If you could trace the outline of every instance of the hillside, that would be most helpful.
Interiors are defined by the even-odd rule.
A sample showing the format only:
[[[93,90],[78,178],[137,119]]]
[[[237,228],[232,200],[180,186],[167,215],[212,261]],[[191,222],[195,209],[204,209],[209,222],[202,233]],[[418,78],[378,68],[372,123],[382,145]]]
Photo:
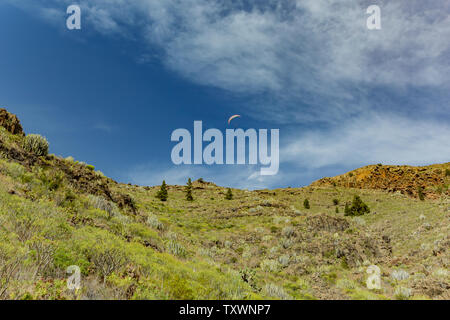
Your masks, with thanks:
[[[308,187],[253,191],[232,189],[233,199],[225,200],[227,189],[202,180],[193,182],[194,201],[186,201],[185,186],[168,186],[168,200],[161,201],[155,197],[160,187],[144,187],[117,183],[86,163],[49,154],[39,156],[23,147],[26,136],[16,117],[0,109],[0,299],[450,299],[449,249],[450,241],[450,200],[448,191],[449,177],[444,174],[450,163],[422,168],[385,166],[370,166],[339,177],[322,179]],[[346,204],[351,204],[356,194],[370,207],[370,213],[355,217],[344,215]],[[78,265],[82,272],[81,289],[73,291],[66,288],[67,266]],[[381,289],[368,289],[366,284],[370,264],[381,268]],[[423,201],[414,197],[417,186],[423,186],[426,197]],[[304,207],[305,199],[309,199],[310,209]],[[442,192],[431,191],[442,185]]]

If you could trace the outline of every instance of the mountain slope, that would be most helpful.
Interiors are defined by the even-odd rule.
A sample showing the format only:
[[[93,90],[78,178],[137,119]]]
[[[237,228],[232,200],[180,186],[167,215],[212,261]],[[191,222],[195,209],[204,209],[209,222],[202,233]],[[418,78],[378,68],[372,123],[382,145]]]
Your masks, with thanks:
[[[0,126],[0,275],[0,299],[325,299],[449,299],[448,261],[450,206],[448,193],[422,201],[400,194],[377,190],[349,188],[345,185],[314,185],[307,188],[251,191],[233,189],[233,200],[225,200],[226,189],[201,180],[193,182],[193,202],[185,200],[185,186],[168,186],[168,201],[162,202],[155,197],[159,187],[143,187],[116,183],[84,163],[51,155],[39,157],[23,149],[24,133]],[[370,208],[370,213],[353,218],[344,215],[345,204],[351,202],[356,193]],[[66,288],[67,266],[78,265],[82,273],[80,290],[73,291]],[[369,290],[366,285],[368,266],[373,264],[381,269],[381,289]],[[304,199],[309,199],[310,209],[303,208]]]

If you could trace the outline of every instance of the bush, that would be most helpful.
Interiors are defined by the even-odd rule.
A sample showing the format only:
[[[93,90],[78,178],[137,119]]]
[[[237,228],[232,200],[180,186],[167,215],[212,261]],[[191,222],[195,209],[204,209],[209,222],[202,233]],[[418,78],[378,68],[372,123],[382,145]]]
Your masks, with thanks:
[[[27,136],[26,135],[24,142],[23,148],[28,152],[32,153],[38,156],[45,156],[48,154],[49,148],[49,144],[45,137],[40,136],[42,135],[35,134],[31,134]]]
[[[260,265],[261,269],[266,272],[279,272],[281,267],[277,260],[266,259],[262,261]]]
[[[450,176],[450,169],[446,169],[445,171],[445,175],[446,177]]]
[[[425,199],[425,197],[423,191],[423,187],[418,187],[418,191],[417,189],[419,199],[422,201],[426,200]]]
[[[282,235],[287,238],[293,237],[295,234],[295,229],[293,227],[289,226],[288,226],[282,229]]]
[[[182,245],[177,242],[173,240],[169,240],[167,244],[167,251],[172,254],[176,256],[184,258],[187,254],[186,250]]]
[[[104,282],[106,282],[106,278],[114,272],[121,270],[128,262],[126,254],[120,248],[112,247],[113,246],[105,248],[99,248],[95,251],[91,257],[91,261],[92,261],[96,269],[102,277]]]
[[[151,214],[150,214],[147,219],[146,224],[152,228],[157,230],[162,231],[164,230],[164,224],[161,222],[159,220],[155,215]]]
[[[333,203],[335,206],[339,205],[339,199],[333,199]]]
[[[408,288],[402,287],[397,287],[395,290],[394,294],[396,298],[396,299],[401,300],[408,300],[410,297],[412,293],[412,290]]]
[[[348,207],[348,205],[346,205],[345,214],[347,216],[360,216],[370,212],[370,210],[368,206],[363,202],[359,196],[355,195],[351,207]]]
[[[305,209],[310,209],[310,204],[308,199],[305,199],[303,204]]]
[[[273,284],[268,284],[263,288],[264,293],[271,297],[277,298],[283,300],[290,300],[293,298],[288,294],[281,288]]]
[[[88,196],[89,204],[92,206],[97,209],[102,210],[108,213],[108,218],[117,217],[121,215],[119,210],[115,203],[112,202],[107,200],[102,197],[98,196],[90,195]]]

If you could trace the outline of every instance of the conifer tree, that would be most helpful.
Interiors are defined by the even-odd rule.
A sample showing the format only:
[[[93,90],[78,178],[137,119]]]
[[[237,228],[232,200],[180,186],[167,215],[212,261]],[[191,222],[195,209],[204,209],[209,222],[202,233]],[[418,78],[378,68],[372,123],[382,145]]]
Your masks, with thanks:
[[[367,213],[370,213],[370,210],[368,206],[362,200],[359,196],[355,195],[351,207],[346,206],[345,216],[358,216],[363,215]]]
[[[228,188],[225,198],[227,200],[232,200],[233,198],[233,196],[231,188]]]
[[[187,183],[186,190],[186,200],[189,201],[193,201],[194,199],[192,193],[192,185],[191,178],[189,178]]]
[[[156,198],[160,199],[162,201],[167,201],[168,195],[167,186],[165,180],[163,180],[162,184],[159,191],[158,192],[156,196]]]

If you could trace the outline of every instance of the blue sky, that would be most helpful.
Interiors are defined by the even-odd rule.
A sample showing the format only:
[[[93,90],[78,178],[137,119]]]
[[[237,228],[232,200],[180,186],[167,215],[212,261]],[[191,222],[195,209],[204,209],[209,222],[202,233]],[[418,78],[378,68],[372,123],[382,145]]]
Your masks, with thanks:
[[[142,1],[120,0],[77,1],[54,0],[7,0],[0,2],[0,105],[19,115],[27,133],[42,133],[51,142],[51,153],[87,162],[120,182],[154,185],[165,179],[170,183],[184,183],[188,177],[205,179],[221,185],[245,188],[269,188],[305,185],[318,178],[340,174],[360,166],[376,163],[417,165],[450,161],[450,13],[450,4],[443,0],[426,3],[417,0],[379,1],[339,1],[317,0],[281,1],[193,0]],[[233,124],[243,128],[280,128],[280,172],[275,176],[258,176],[259,166],[174,166],[171,161],[171,132],[179,127],[192,130],[193,120],[202,120],[206,128],[228,129],[226,121],[232,114],[242,114]],[[82,31],[66,30],[66,7],[71,4],[80,4],[82,11]],[[368,15],[364,12],[370,4],[380,4],[382,15],[382,30],[370,31],[365,26]]]

